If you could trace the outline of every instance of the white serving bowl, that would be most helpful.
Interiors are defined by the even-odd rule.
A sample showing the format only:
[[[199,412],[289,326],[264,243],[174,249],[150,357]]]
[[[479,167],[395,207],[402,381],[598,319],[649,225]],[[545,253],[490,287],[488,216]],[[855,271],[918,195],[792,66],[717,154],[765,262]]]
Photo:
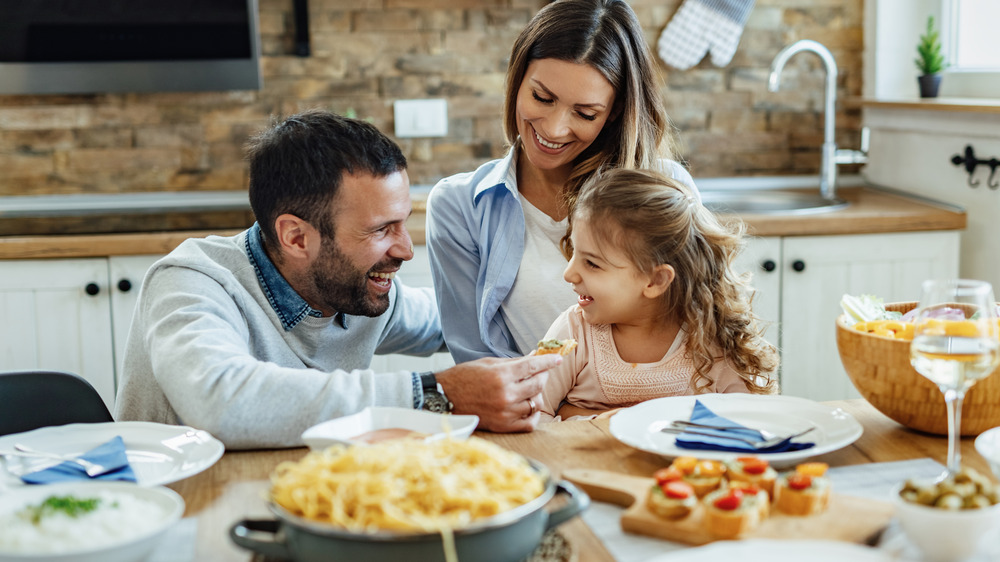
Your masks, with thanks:
[[[978,453],[988,462],[995,477],[1000,479],[1000,427],[995,427],[980,434],[975,441],[975,447]]]
[[[160,509],[152,511],[150,516],[157,519],[147,529],[130,534],[125,532],[121,538],[97,547],[85,547],[57,553],[35,553],[13,552],[0,546],[0,562],[134,562],[146,559],[161,540],[163,536],[182,516],[185,508],[184,500],[174,491],[164,487],[142,487],[133,483],[110,481],[83,481],[43,485],[13,487],[0,494],[0,517],[22,510],[26,506],[39,504],[51,496],[72,496],[82,499],[95,496],[105,492],[119,496],[128,495],[156,505]]]
[[[440,439],[446,437],[457,439],[467,439],[476,428],[479,420],[478,416],[466,415],[438,414],[422,410],[388,407],[367,407],[359,413],[338,418],[318,424],[306,430],[302,435],[303,442],[312,449],[324,449],[334,444],[354,445],[365,444],[354,439],[366,433],[382,429],[400,429],[425,434],[427,439]]]
[[[979,549],[985,537],[1000,524],[1000,504],[985,508],[952,511],[923,505],[905,500],[899,495],[900,487],[894,492],[895,513],[901,527],[908,539],[918,547],[928,561],[935,562],[957,562],[972,557]]]

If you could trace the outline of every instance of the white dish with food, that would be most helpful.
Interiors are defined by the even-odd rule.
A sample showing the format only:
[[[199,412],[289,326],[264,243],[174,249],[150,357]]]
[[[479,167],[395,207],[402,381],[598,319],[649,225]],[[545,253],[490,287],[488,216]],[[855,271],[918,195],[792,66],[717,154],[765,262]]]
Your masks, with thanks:
[[[797,441],[816,443],[813,447],[795,451],[771,453],[757,453],[776,466],[788,466],[812,457],[840,449],[854,442],[864,432],[861,424],[846,411],[803,398],[778,395],[758,395],[733,393],[667,397],[650,400],[625,409],[613,415],[610,421],[610,433],[621,442],[641,450],[669,457],[690,456],[707,459],[722,460],[745,454],[737,452],[679,448],[675,442],[675,435],[659,431],[676,420],[689,420],[696,399],[718,415],[745,426],[782,435],[797,433],[811,426],[817,428]]]
[[[126,456],[140,486],[157,486],[172,483],[194,475],[212,466],[224,454],[224,445],[207,432],[189,427],[146,422],[109,422],[88,424],[73,424],[40,428],[35,430],[0,437],[0,450],[13,450],[15,444],[23,444],[37,450],[66,455],[80,455],[108,441],[116,436],[121,436],[126,449]],[[7,478],[3,483],[13,486],[21,484],[19,479],[0,469],[0,478]],[[58,464],[46,459],[33,459],[27,462],[37,463],[39,469]]]
[[[336,444],[355,445],[375,442],[386,439],[402,437],[422,437],[426,439],[439,439],[447,437],[454,439],[464,439],[469,437],[476,428],[479,420],[478,416],[466,415],[441,414],[412,409],[388,407],[367,407],[359,413],[338,418],[321,423],[307,429],[302,435],[303,442],[312,449],[323,449]]]
[[[77,482],[13,488],[3,493],[0,503],[0,562],[131,562],[145,559],[165,534],[182,516],[185,508],[184,500],[174,491],[161,487],[144,487],[122,482],[81,481]]]

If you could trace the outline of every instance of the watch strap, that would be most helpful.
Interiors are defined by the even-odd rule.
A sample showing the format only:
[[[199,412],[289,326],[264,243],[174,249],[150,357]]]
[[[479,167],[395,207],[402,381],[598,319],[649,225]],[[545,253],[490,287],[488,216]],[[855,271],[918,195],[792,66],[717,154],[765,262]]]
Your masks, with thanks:
[[[430,391],[438,391],[438,386],[436,378],[435,373],[431,371],[417,373],[420,379],[422,388],[425,392]]]

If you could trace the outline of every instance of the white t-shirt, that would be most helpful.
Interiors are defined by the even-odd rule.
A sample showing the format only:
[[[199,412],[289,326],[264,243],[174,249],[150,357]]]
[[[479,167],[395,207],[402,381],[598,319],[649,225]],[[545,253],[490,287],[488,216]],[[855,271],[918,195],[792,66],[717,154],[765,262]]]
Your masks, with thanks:
[[[560,249],[560,241],[565,234],[568,226],[568,220],[556,221],[538,209],[523,197],[519,196],[525,220],[525,249],[517,276],[509,294],[501,304],[500,311],[515,340],[518,350],[524,355],[535,349],[552,323],[560,314],[577,301],[577,296],[570,284],[561,279],[568,263]]]

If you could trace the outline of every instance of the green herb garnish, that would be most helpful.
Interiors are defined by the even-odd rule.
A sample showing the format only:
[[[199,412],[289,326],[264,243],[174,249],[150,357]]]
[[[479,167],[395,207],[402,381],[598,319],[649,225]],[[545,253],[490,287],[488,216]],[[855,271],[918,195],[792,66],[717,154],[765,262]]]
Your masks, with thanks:
[[[36,525],[45,517],[54,514],[58,512],[62,512],[74,518],[97,509],[101,501],[99,498],[90,498],[82,499],[71,496],[50,496],[39,504],[26,507],[20,514]]]

